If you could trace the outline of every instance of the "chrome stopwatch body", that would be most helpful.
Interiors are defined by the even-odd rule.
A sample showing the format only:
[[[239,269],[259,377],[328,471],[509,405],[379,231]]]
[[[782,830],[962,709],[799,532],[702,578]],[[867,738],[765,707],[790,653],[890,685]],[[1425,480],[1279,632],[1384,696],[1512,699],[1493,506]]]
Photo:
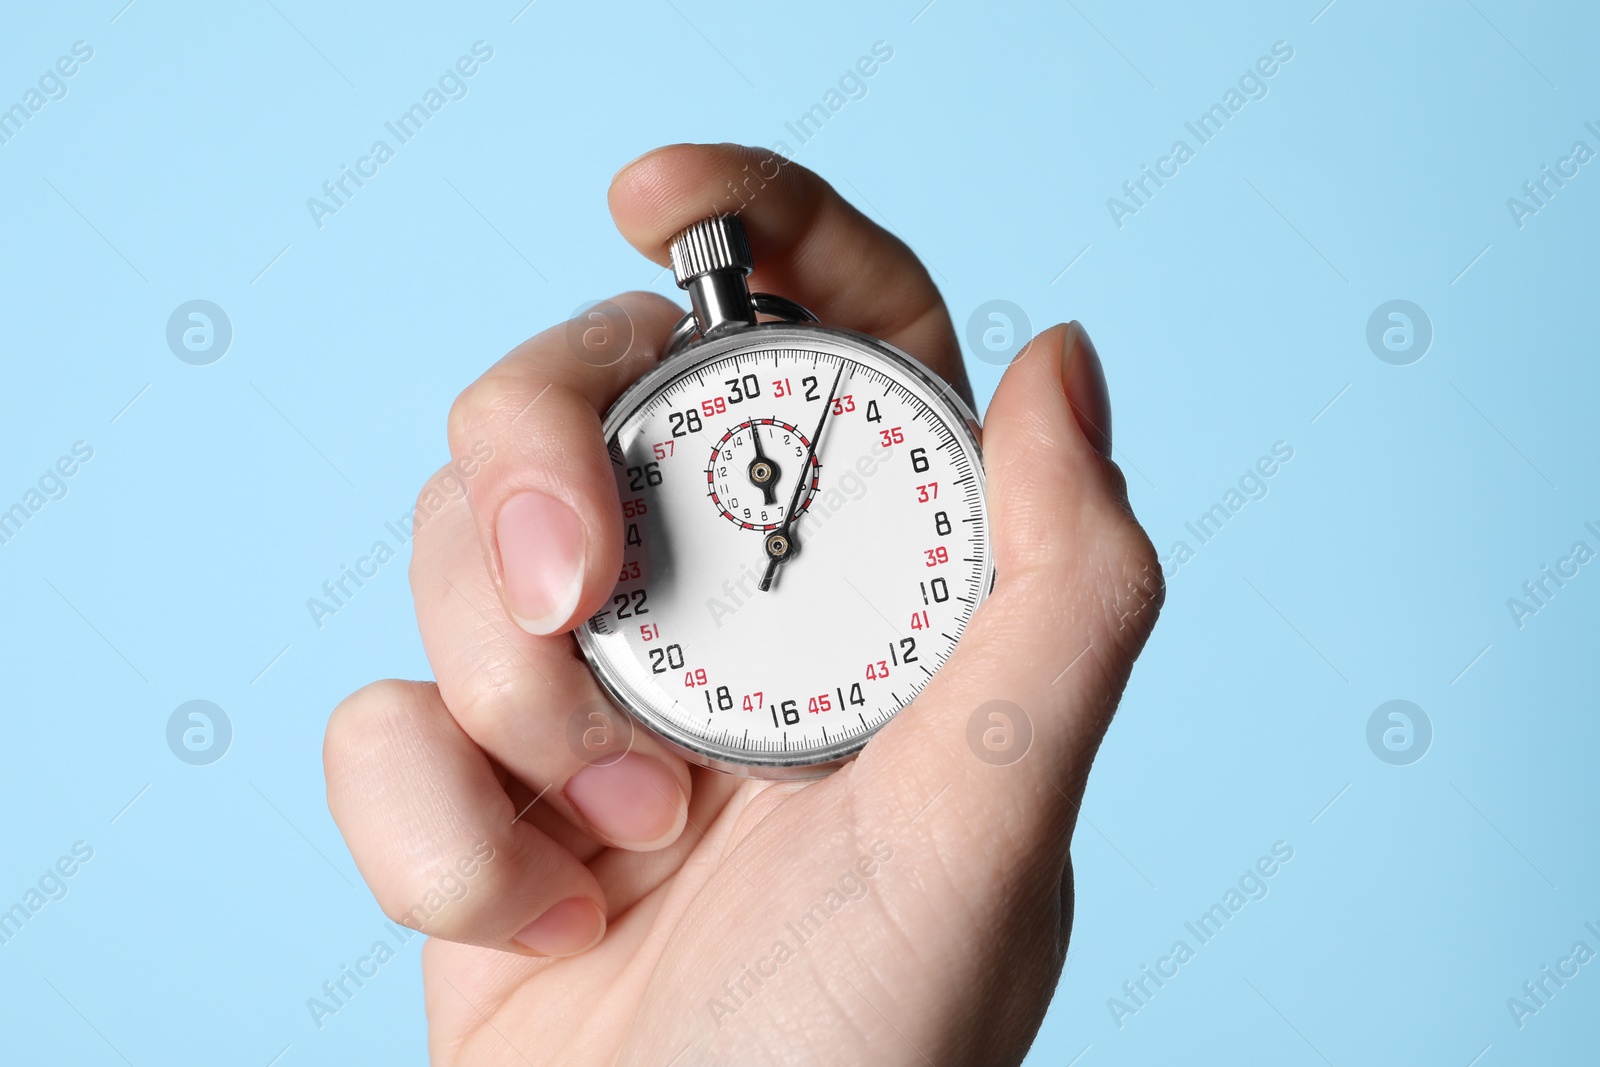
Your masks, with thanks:
[[[804,315],[803,309],[743,289],[748,260],[736,217],[699,222],[674,244],[674,264],[696,307],[678,339],[682,349],[632,386],[612,407],[603,424],[622,502],[625,550],[622,572],[607,605],[578,630],[579,645],[615,703],[694,763],[764,779],[812,777],[847,759],[922,690],[951,653],[992,583],[993,567],[976,419],[951,389],[907,355],[874,337],[802,322],[755,323],[756,309]]]

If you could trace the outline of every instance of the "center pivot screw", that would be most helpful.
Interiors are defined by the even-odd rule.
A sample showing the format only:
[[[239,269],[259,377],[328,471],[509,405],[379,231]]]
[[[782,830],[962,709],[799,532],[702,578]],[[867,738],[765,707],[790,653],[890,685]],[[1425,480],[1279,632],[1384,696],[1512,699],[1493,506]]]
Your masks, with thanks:
[[[775,531],[768,535],[765,542],[766,551],[770,558],[776,561],[785,559],[794,551],[794,546],[788,535],[781,531]]]

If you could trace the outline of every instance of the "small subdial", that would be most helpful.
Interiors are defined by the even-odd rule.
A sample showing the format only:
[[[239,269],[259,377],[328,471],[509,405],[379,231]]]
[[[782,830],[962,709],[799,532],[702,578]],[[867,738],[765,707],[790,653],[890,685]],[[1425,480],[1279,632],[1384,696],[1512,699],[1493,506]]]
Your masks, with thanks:
[[[742,528],[768,532],[781,526],[810,449],[810,440],[794,426],[776,419],[759,417],[730,428],[713,449],[706,471],[709,498],[725,518]],[[797,507],[796,514],[805,512],[817,488],[820,465],[813,455],[807,473],[809,484]]]

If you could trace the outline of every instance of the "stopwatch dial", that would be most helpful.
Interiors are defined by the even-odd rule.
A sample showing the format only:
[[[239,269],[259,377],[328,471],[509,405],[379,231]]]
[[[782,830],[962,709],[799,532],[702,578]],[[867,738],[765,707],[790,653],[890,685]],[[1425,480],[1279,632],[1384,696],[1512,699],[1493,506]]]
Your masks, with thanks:
[[[788,505],[793,497],[796,477],[808,481],[796,514],[804,512],[817,488],[820,465],[815,456],[806,464],[810,440],[794,426],[775,418],[755,418],[732,427],[715,443],[706,467],[706,480],[710,502],[728,520],[746,530],[771,531],[782,525]]]
[[[578,635],[585,652],[612,694],[650,728],[701,762],[756,774],[784,774],[849,753],[920,692],[951,653],[990,583],[992,568],[980,456],[964,417],[942,391],[889,352],[840,334],[794,330],[795,347],[753,344],[708,357],[660,383],[607,419],[622,506],[626,560],[609,602]],[[761,590],[768,532],[785,526],[796,545],[769,591]]]

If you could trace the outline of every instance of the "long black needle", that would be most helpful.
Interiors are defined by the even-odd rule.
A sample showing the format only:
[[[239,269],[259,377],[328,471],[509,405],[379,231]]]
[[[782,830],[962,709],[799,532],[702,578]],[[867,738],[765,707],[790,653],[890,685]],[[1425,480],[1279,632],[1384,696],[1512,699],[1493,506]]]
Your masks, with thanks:
[[[794,552],[791,527],[809,479],[811,463],[818,447],[822,433],[832,410],[832,403],[845,369],[845,362],[841,360],[840,368],[825,400],[822,413],[801,466],[795,490],[778,531],[785,537],[789,547],[781,556],[770,557],[767,569],[759,585],[759,590],[768,591],[780,563]]]

